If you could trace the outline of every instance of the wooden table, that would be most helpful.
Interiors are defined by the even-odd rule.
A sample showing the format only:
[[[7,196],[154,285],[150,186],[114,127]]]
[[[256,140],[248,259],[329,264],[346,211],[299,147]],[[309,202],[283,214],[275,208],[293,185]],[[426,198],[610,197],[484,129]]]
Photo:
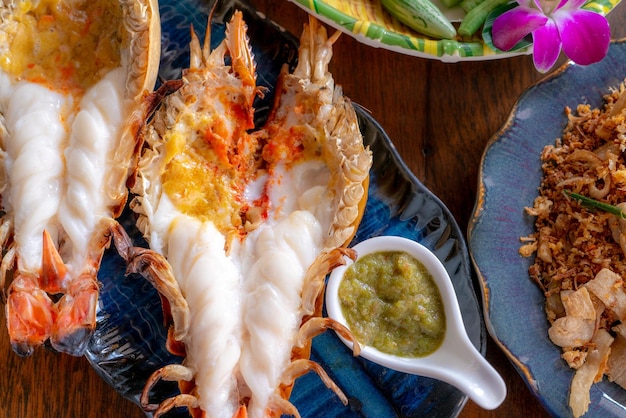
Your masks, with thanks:
[[[434,60],[415,58],[361,44],[346,34],[337,43],[331,69],[337,82],[343,85],[346,95],[367,108],[390,136],[404,160],[421,181],[445,203],[455,217],[462,230],[466,230],[475,200],[478,167],[485,144],[506,120],[515,100],[524,89],[543,77],[534,69],[530,55],[501,60],[447,64]],[[43,349],[38,350],[31,358],[20,358],[10,350],[3,312],[0,321],[0,418],[69,417],[138,418],[144,416],[139,407],[124,399],[102,381],[85,359],[53,354]],[[533,417],[547,415],[497,345],[490,338],[487,348],[487,358],[502,375],[508,387],[508,397],[496,411],[484,411],[469,400],[460,417]],[[306,12],[286,0],[252,0],[258,9],[293,33],[300,33],[302,24],[307,18]],[[626,1],[609,14],[613,38],[626,37]]]

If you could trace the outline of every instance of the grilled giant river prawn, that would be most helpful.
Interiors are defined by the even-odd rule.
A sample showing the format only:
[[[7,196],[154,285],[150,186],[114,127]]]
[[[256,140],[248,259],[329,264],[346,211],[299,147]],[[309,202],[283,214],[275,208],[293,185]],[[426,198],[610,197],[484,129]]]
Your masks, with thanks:
[[[311,337],[331,327],[351,338],[347,330],[332,320],[320,317],[325,275],[353,252],[345,247],[357,229],[364,207],[372,153],[364,148],[354,109],[335,84],[327,69],[336,37],[327,38],[325,29],[314,20],[304,27],[297,69],[290,75],[285,67],[276,87],[276,103],[267,123],[252,134],[254,110],[252,104],[257,93],[255,67],[241,14],[237,11],[227,26],[225,40],[209,54],[207,38],[203,50],[192,32],[190,69],[184,71],[181,89],[167,97],[144,131],[146,147],[140,162],[132,207],[140,216],[138,223],[154,252],[164,255],[172,268],[154,272],[156,283],[170,292],[166,305],[188,310],[189,326],[175,322],[168,347],[181,349],[186,358],[182,365],[168,365],[149,378],[141,402],[158,416],[176,406],[187,406],[194,416],[228,417],[247,414],[254,417],[299,414],[288,400],[294,379],[310,370],[316,370],[326,384],[346,402],[345,396],[317,364],[309,360]],[[158,405],[149,404],[150,389],[161,379],[180,381],[181,394]],[[129,242],[120,230],[115,239],[119,250],[132,260]],[[158,257],[149,257],[139,264],[153,270]]]
[[[6,318],[12,346],[18,354],[27,355],[49,339],[54,349],[80,356],[94,327],[98,288],[96,276],[102,254],[109,241],[108,225],[124,206],[127,194],[126,182],[136,157],[135,134],[140,125],[140,106],[145,91],[153,89],[160,56],[160,28],[156,0],[17,0],[3,2],[0,11],[0,185],[2,212],[0,236],[4,254],[0,271],[0,286],[4,292],[6,283],[11,280],[6,293]]]

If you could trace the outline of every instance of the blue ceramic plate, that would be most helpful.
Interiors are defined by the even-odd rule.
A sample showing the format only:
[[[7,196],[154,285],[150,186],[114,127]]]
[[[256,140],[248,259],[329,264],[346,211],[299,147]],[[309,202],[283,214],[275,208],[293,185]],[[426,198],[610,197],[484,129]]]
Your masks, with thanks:
[[[519,256],[520,237],[529,235],[534,229],[534,218],[525,215],[524,207],[532,205],[542,178],[540,154],[544,146],[551,144],[560,137],[566,124],[565,107],[575,108],[579,103],[588,103],[593,107],[601,106],[603,97],[610,87],[616,87],[626,78],[626,42],[620,41],[611,45],[607,57],[599,63],[585,67],[568,64],[529,89],[520,97],[504,127],[492,138],[484,153],[480,168],[477,202],[468,230],[470,250],[482,287],[486,321],[489,332],[509,357],[532,391],[551,414],[561,417],[571,416],[568,404],[569,388],[573,372],[560,357],[560,349],[551,343],[547,335],[548,323],[544,313],[544,296],[526,273],[533,259]],[[591,406],[585,417],[623,416],[626,412],[626,391],[605,380],[591,388]]]
[[[471,340],[481,352],[485,351],[486,333],[471,279],[471,265],[463,235],[449,212],[437,198],[415,179],[398,156],[390,141],[381,128],[362,108],[357,107],[361,127],[366,143],[373,149],[374,161],[366,211],[354,242],[382,234],[406,236],[420,242],[435,251],[451,275]],[[416,416],[445,417],[456,416],[467,400],[466,396],[450,385],[431,379],[395,372],[353,356],[332,331],[314,339],[312,358],[322,365],[350,399],[346,408],[313,372],[297,380],[291,399],[304,417],[373,417]],[[170,355],[165,349],[166,332],[163,327],[159,296],[142,277],[124,275],[125,266],[113,250],[106,253],[100,275],[102,290],[97,329],[87,354],[88,359],[101,376],[123,396],[137,403],[149,374],[168,363],[179,363],[181,359]],[[258,65],[259,83],[272,88],[282,63],[294,64],[297,49],[295,38],[259,16],[247,4],[237,1],[221,1],[211,27],[213,47],[223,38],[224,24],[235,8],[243,10]],[[204,33],[209,6],[199,0],[160,1],[163,24],[163,55],[160,75],[162,79],[178,78],[182,68],[188,65],[189,24],[193,25],[199,33]],[[176,394],[176,384],[158,383],[152,402]],[[136,240],[137,245],[145,245],[135,228],[132,214],[126,211],[121,221]],[[257,104],[257,118],[259,123],[266,117],[271,94]],[[171,412],[168,416],[188,416],[184,410]]]

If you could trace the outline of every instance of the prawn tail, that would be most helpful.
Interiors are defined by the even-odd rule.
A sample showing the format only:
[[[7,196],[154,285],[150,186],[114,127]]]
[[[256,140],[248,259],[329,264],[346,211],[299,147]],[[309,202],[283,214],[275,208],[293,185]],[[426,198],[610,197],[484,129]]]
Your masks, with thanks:
[[[58,351],[80,357],[85,351],[96,326],[96,311],[99,292],[99,287],[96,276],[96,270],[83,274],[72,281],[68,292],[63,295],[57,304],[57,316],[50,339],[52,347]]]
[[[47,293],[38,287],[38,277],[28,274],[22,274],[18,272],[14,277],[8,289],[6,308],[7,324],[10,342],[14,352],[21,356],[30,356],[36,348],[40,346],[49,339],[56,316],[54,304]]]
[[[96,269],[89,268],[82,274],[74,278],[70,277],[68,270],[48,232],[43,231],[42,266],[39,274],[28,273],[17,269],[8,290],[7,303],[7,316],[8,330],[12,346],[16,353],[23,356],[32,354],[35,348],[41,345],[49,339],[51,345],[55,350],[75,356],[82,356],[96,325],[96,311],[99,288],[96,276]],[[11,252],[11,264],[16,263],[17,256]],[[49,295],[62,295],[55,303]]]

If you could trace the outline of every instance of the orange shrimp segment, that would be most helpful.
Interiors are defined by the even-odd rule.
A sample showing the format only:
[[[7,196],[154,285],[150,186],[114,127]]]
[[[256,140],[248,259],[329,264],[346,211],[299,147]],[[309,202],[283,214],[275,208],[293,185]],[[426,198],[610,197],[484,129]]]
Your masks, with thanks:
[[[72,283],[68,292],[62,296],[57,305],[58,312],[50,340],[51,344],[56,350],[70,354],[79,355],[85,350],[89,339],[96,325],[96,311],[99,288],[94,271],[92,275],[84,275],[75,279]]]
[[[36,277],[24,274],[14,278],[9,288],[6,309],[7,323],[12,347],[17,354],[24,356],[32,354],[35,348],[41,345],[49,338],[56,315],[54,305],[47,293],[39,288]]]
[[[16,352],[21,355],[30,355],[36,347],[49,339],[54,349],[79,356],[84,350],[89,337],[95,328],[98,287],[95,270],[90,274],[85,274],[75,279],[70,278],[66,267],[48,233],[44,231],[41,275],[19,274],[9,286],[7,306],[8,329],[11,343]],[[56,303],[52,300],[56,295],[62,295]]]

